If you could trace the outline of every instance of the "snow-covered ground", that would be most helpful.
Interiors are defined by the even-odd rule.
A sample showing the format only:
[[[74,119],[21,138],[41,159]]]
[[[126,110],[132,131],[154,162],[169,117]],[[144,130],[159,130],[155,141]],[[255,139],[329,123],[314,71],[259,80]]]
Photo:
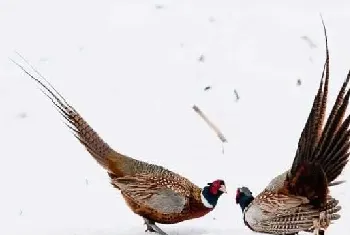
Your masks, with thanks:
[[[0,168],[0,234],[9,235],[115,235],[119,234],[142,235],[145,228],[141,219],[129,210],[118,192],[110,186],[108,177],[67,129],[49,101],[21,71],[8,60],[18,51],[40,70],[101,135],[112,146],[122,152],[143,160],[163,165],[189,178],[201,186],[218,178],[225,179],[230,194],[222,196],[216,209],[206,217],[173,225],[160,225],[169,235],[252,234],[243,224],[240,208],[234,204],[236,186],[247,185],[256,193],[263,189],[272,177],[289,167],[294,157],[298,139],[317,89],[325,56],[323,31],[319,14],[323,14],[328,31],[331,60],[330,107],[350,66],[349,2],[337,1],[322,3],[315,1],[291,1],[287,4],[272,1],[154,0],[46,1],[0,0],[0,104],[2,111],[0,117],[0,139],[1,143]],[[343,207],[342,218],[329,228],[329,235],[341,234],[350,218],[350,185],[346,184],[333,189],[333,193],[340,199]],[[229,141],[224,146],[192,109],[196,103],[223,131]],[[341,178],[350,178],[348,166]],[[210,91],[202,91],[208,85],[213,86]],[[236,102],[235,90],[241,98]]]

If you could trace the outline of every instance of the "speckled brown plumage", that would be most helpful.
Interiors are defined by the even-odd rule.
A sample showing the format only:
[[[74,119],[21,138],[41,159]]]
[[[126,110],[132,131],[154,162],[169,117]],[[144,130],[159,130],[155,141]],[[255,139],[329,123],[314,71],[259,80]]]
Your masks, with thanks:
[[[67,122],[67,126],[71,129],[78,140],[85,146],[87,150],[102,167],[106,169],[111,180],[111,184],[120,191],[127,204],[133,212],[143,217],[147,225],[148,230],[166,234],[153,223],[172,224],[200,217],[212,211],[216,205],[218,199],[225,190],[225,184],[223,180],[216,180],[201,189],[186,178],[175,173],[161,166],[140,161],[120,153],[111,148],[92,128],[84,119],[51,85],[46,79],[40,76],[36,77],[30,73],[22,66],[15,62],[23,71],[39,84],[41,89],[52,102]]]
[[[164,224],[171,224],[181,222],[185,220],[197,218],[203,216],[213,209],[205,207],[201,201],[201,189],[193,185],[179,183],[172,175],[164,177],[163,175],[158,175],[140,174],[133,177],[129,177],[117,178],[113,180],[113,184],[117,186],[122,190],[122,194],[130,208],[136,213],[153,221]],[[184,205],[181,209],[171,205],[174,200],[164,200],[164,205],[160,205],[162,210],[157,210],[154,205],[162,200],[163,195],[173,199],[176,197],[182,202],[176,202]]]
[[[326,41],[326,60],[319,88],[314,100],[311,110],[299,140],[297,151],[290,169],[275,177],[265,189],[254,198],[248,188],[242,187],[237,190],[236,201],[242,208],[245,223],[252,231],[275,234],[296,234],[301,231],[314,232],[315,234],[324,233],[331,221],[336,220],[340,217],[338,213],[341,208],[338,201],[330,195],[329,187],[343,182],[335,181],[346,165],[349,159],[350,133],[349,127],[350,121],[350,115],[344,119],[349,100],[350,91],[347,87],[350,77],[350,71],[346,78],[325,124],[324,125],[329,79],[329,55],[326,29],[323,24]]]

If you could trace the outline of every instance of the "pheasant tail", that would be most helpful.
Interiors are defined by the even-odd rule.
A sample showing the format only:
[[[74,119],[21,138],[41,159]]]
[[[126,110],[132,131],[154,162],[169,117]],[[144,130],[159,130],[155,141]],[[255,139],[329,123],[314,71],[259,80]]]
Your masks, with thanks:
[[[12,61],[17,65],[39,85],[41,90],[52,102],[58,111],[66,120],[65,124],[72,130],[75,136],[85,147],[97,162],[109,172],[110,176],[115,176],[119,177],[129,173],[127,167],[124,166],[127,161],[132,161],[132,159],[113,150],[83,118],[66,100],[42,75],[31,66],[31,67],[38,76],[37,77],[30,73],[28,70],[18,63],[13,60]],[[21,56],[21,57],[29,66],[29,63]]]
[[[325,27],[323,23],[326,42],[326,59],[319,88],[314,100],[313,105],[299,140],[298,147],[292,166],[289,177],[288,188],[294,194],[307,197],[316,205],[320,206],[326,202],[328,188],[340,174],[348,161],[349,155],[348,151],[350,146],[350,130],[349,132],[350,117],[344,118],[349,101],[350,91],[346,89],[349,82],[350,72],[347,76],[339,92],[334,105],[324,126],[329,78],[329,56],[327,35]]]

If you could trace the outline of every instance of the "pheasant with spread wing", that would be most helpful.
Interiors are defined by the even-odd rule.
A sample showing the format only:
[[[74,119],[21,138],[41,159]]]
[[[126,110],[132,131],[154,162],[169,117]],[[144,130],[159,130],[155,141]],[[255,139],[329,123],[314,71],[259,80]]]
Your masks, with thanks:
[[[347,88],[350,76],[350,71],[344,82],[325,124],[324,123],[326,108],[329,78],[329,55],[326,29],[323,23],[326,41],[326,60],[319,88],[314,100],[312,108],[298,143],[298,148],[292,165],[290,169],[274,178],[264,190],[254,198],[251,191],[246,187],[237,188],[236,201],[242,209],[244,222],[250,229],[256,232],[275,234],[296,234],[301,231],[310,232],[317,234],[324,234],[330,223],[340,217],[338,213],[341,208],[338,201],[330,195],[329,187],[343,183],[342,181],[335,181],[341,173],[349,160],[350,134],[349,126],[350,116],[344,117],[348,105],[350,92]]]
[[[16,64],[28,75],[39,84],[41,89],[53,103],[57,109],[67,121],[67,125],[74,133],[77,139],[85,146],[87,150],[102,167],[107,171],[113,186],[121,191],[121,194],[132,211],[143,218],[147,226],[147,231],[165,234],[155,223],[166,224],[172,224],[192,219],[201,217],[212,211],[215,207],[220,196],[226,192],[225,183],[223,180],[216,180],[202,188],[200,188],[184,177],[160,166],[154,164],[150,164],[124,155],[112,149],[92,128],[83,118],[51,85],[47,80],[43,77],[32,67],[39,77],[36,77],[30,73],[21,65],[14,61],[12,61]]]

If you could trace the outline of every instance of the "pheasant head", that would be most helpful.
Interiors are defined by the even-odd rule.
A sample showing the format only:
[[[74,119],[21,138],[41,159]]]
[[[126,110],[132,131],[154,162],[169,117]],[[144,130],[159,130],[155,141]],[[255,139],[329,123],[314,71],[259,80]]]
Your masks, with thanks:
[[[201,194],[202,203],[208,208],[214,208],[216,205],[219,198],[223,193],[227,193],[225,183],[223,180],[216,180],[211,183],[208,183],[207,186],[204,187]]]
[[[254,198],[251,191],[250,191],[248,187],[243,186],[243,187],[238,188],[236,192],[236,204],[240,204],[242,211],[254,200]]]

